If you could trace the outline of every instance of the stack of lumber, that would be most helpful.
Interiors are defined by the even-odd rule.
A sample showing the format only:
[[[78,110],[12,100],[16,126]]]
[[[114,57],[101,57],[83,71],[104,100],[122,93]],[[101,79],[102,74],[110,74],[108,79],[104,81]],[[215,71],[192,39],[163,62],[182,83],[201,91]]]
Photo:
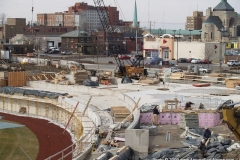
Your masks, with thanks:
[[[185,129],[187,127],[191,128],[195,128],[199,126],[198,114],[196,113],[181,113],[180,118],[180,122],[179,126],[180,128]]]
[[[150,84],[148,85],[153,84],[158,84],[160,82],[159,79],[153,78],[149,78],[147,79],[140,79],[139,82],[145,84]]]
[[[122,106],[112,106],[110,110],[110,113],[113,118],[115,122],[122,122],[125,118],[129,116],[129,119],[127,120],[131,120],[132,118],[133,117],[128,115],[130,115],[130,112],[126,107]]]
[[[75,84],[82,84],[84,80],[88,77],[88,74],[86,70],[84,70],[74,73],[74,76]]]
[[[171,73],[170,79],[179,79],[179,80],[184,78],[185,77],[185,73],[181,72],[176,72],[178,73]]]
[[[236,77],[231,77],[233,78],[225,78],[225,83],[227,88],[235,88],[235,86],[239,86],[240,82],[240,78]]]

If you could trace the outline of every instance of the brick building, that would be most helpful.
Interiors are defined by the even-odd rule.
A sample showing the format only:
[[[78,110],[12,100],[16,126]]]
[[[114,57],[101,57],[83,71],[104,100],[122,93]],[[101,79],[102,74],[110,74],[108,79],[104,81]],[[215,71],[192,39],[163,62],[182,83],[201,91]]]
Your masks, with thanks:
[[[60,35],[75,30],[75,27],[59,26],[36,26],[36,25],[32,27],[30,25],[26,25],[26,19],[24,18],[9,18],[8,17],[7,22],[1,29],[3,30],[0,33],[0,37],[1,43],[9,43],[11,39],[17,35],[18,34],[22,34],[28,37],[47,37],[46,40],[46,46],[50,46],[53,45],[59,47],[61,46],[61,43],[56,41],[54,45],[54,39],[55,39],[59,38],[60,41],[59,34]]]
[[[102,27],[101,24],[97,11],[95,6],[88,5],[88,3],[80,2],[79,3],[75,3],[75,5],[68,8],[68,11],[52,13],[37,14],[37,21],[39,25],[54,26],[60,26],[58,25],[65,26],[79,26],[81,29],[86,30],[86,28],[96,29]],[[108,12],[110,21],[112,25],[119,25],[119,12],[116,7],[107,6],[106,8]]]
[[[103,53],[107,51],[110,55],[114,50],[113,46],[113,42],[112,42],[110,37],[107,38],[107,37],[103,31],[93,32],[89,33],[85,31],[76,30],[71,32],[61,35],[60,34],[62,46],[62,50],[66,50],[70,51],[84,55],[94,55]],[[115,32],[112,35],[115,39],[116,40],[114,44],[121,50],[124,50],[124,34]]]
[[[193,16],[189,16],[186,18],[186,22],[185,29],[188,30],[201,30],[203,21],[204,21],[205,17],[203,16],[203,12],[199,11],[194,11],[193,14]]]

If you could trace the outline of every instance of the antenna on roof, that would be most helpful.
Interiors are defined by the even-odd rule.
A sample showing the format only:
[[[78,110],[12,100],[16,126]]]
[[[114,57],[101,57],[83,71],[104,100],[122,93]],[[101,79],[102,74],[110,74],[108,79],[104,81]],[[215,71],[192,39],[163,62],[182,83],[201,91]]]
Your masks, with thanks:
[[[197,12],[198,10],[198,3],[197,5]]]
[[[150,0],[148,0],[148,25],[150,25],[149,20],[150,12],[149,8],[150,9],[149,5],[150,7]]]
[[[32,8],[31,12],[32,10],[32,15],[31,28],[33,28],[33,13],[34,9],[33,4],[33,0],[32,1]]]

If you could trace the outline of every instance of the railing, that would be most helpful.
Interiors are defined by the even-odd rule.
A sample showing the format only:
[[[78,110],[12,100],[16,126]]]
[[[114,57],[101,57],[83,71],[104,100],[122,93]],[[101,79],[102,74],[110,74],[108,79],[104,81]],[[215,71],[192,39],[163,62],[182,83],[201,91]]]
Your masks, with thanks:
[[[4,112],[6,113],[20,115],[22,116],[24,114],[20,114],[16,109],[16,108],[20,108],[20,106],[16,107],[14,111],[13,107],[9,108],[9,106],[12,106],[13,106],[12,102],[13,103],[17,102],[17,105],[28,105],[33,102],[36,103],[36,107],[41,107],[41,104],[46,103],[51,104],[55,107],[60,107],[60,104],[56,104],[52,101],[43,101],[43,99],[33,98],[35,97],[29,97],[27,98],[22,96],[1,94],[0,97],[1,101],[3,104],[0,109]],[[74,158],[78,156],[82,153],[83,153],[84,149],[90,145],[89,139],[91,139],[94,134],[94,129],[90,130],[89,131],[89,132],[78,140],[78,141],[59,152],[45,159],[45,160],[49,160],[59,158],[57,159],[64,160],[64,158],[65,158],[70,156]],[[54,121],[58,123],[60,122],[62,124],[67,123],[60,120],[55,118],[57,117],[53,116],[47,117],[43,116],[46,114],[31,113],[28,113],[24,116],[28,116],[30,117],[34,116],[34,118],[39,117]],[[67,114],[72,114],[72,109],[69,105],[64,108],[65,107],[61,107]],[[69,125],[70,130],[75,127],[76,130],[76,126],[73,126]],[[30,106],[27,106],[27,107],[29,111]],[[79,119],[81,117],[76,117],[76,119]],[[43,108],[47,107],[44,104]],[[12,99],[14,99],[19,99],[16,101]],[[20,99],[21,103],[18,103]],[[46,113],[49,110],[45,110]],[[22,101],[26,101],[27,102],[22,102]],[[7,103],[11,103],[10,105]],[[55,110],[54,107],[53,110]],[[77,114],[73,115],[76,116],[76,115]]]
[[[71,154],[73,155],[73,158],[75,158],[81,154],[82,152],[90,143],[86,142],[82,142],[84,141],[88,141],[94,133],[93,130],[94,132],[93,128],[92,130],[89,130],[89,131],[86,135],[81,138],[75,143],[66,148],[59,152],[45,159],[46,160],[52,160],[50,159],[54,158],[58,156],[61,156],[60,160],[64,160],[64,158],[65,158]],[[65,153],[68,149],[72,149],[67,154]]]

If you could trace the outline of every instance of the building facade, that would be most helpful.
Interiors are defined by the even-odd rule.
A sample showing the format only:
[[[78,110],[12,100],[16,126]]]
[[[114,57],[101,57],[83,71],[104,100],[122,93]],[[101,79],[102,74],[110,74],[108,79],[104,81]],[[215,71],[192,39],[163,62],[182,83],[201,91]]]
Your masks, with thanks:
[[[159,37],[161,38],[157,38],[153,35],[151,34],[147,34],[144,36],[143,45],[143,56],[147,58],[157,57],[162,58],[165,60],[170,60],[175,59],[174,54],[174,36],[173,36],[169,34],[165,34],[161,36]]]
[[[213,10],[209,7],[206,12],[206,18],[202,25],[202,30],[201,39],[204,41],[209,41],[207,42],[215,41],[222,42],[220,41],[228,42],[240,35],[240,31],[239,18],[238,14],[234,9],[227,1],[228,0],[221,0],[221,1]]]
[[[79,26],[81,29],[86,30],[87,28],[92,29],[98,29],[102,27],[96,7],[92,6],[87,3],[82,2],[80,3],[75,3],[75,5],[68,8],[68,11],[52,13],[37,14],[37,22],[39,25],[54,26],[70,26],[74,27],[75,26]],[[119,12],[116,7],[107,6],[106,9],[109,15],[109,19],[112,25],[119,25]]]
[[[205,17],[203,16],[203,12],[199,11],[194,11],[193,14],[193,16],[189,16],[186,18],[186,22],[185,29],[188,30],[201,30],[203,21],[204,21]]]

